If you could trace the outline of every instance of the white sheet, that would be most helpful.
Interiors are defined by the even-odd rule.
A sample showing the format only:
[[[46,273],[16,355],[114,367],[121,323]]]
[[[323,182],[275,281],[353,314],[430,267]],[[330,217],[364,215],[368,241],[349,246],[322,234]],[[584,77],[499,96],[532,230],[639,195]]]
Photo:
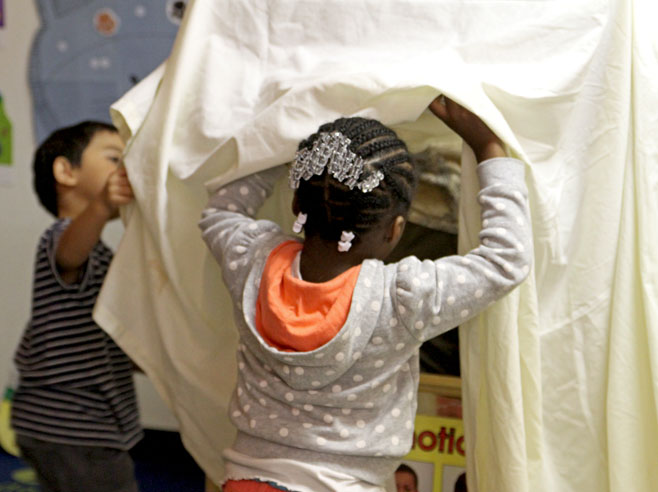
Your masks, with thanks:
[[[625,0],[565,2],[365,1],[261,1],[195,0],[190,5],[169,61],[113,106],[113,118],[130,140],[125,162],[138,199],[97,306],[96,319],[145,370],[179,419],[184,443],[208,475],[218,483],[222,473],[220,453],[233,434],[225,412],[233,382],[235,338],[228,301],[217,268],[205,252],[196,225],[208,188],[291,159],[297,142],[322,123],[341,115],[368,115],[390,124],[418,150],[436,135],[447,137],[446,129],[422,110],[440,90],[478,112],[527,163],[535,241],[535,272],[522,287],[461,330],[469,491],[650,491],[658,481],[658,292],[658,240],[657,47],[652,20],[657,18],[653,3]],[[473,161],[467,150],[463,164],[460,248],[472,246],[478,230]],[[282,190],[269,213],[290,224],[288,194]]]

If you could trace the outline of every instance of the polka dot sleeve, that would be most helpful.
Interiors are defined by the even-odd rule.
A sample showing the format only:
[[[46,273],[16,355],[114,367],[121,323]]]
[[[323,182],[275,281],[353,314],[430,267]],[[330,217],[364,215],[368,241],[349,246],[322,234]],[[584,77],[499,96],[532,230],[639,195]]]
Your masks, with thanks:
[[[417,339],[426,340],[457,326],[478,314],[489,305],[505,295],[521,283],[528,275],[532,259],[532,236],[523,163],[515,159],[498,158],[483,162],[477,167],[481,188],[478,198],[481,209],[481,219],[480,244],[464,256],[451,256],[432,261],[421,261],[413,257],[402,260],[396,264],[395,301],[396,317]]]
[[[217,190],[210,198],[199,223],[203,239],[222,269],[224,279],[232,294],[241,295],[245,279],[254,260],[267,254],[266,249],[286,238],[277,224],[270,221],[256,220],[253,217],[271,193],[275,183],[285,172],[285,168],[281,166],[260,173],[251,175],[231,183]]]

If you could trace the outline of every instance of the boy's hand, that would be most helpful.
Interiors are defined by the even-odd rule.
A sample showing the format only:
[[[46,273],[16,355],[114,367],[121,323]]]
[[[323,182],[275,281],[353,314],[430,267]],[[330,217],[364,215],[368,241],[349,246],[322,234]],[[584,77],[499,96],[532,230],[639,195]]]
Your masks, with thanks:
[[[478,162],[497,157],[505,157],[507,156],[503,143],[486,125],[479,117],[462,106],[448,98],[441,95],[431,102],[428,108],[449,127],[459,135],[473,150],[476,156]]]
[[[75,282],[79,277],[81,269],[87,260],[90,253],[99,240],[103,229],[107,221],[117,217],[119,206],[130,202],[134,197],[125,168],[117,168],[110,173],[101,191],[80,214],[75,217],[60,238],[57,246],[56,261],[62,279],[67,282]]]
[[[119,207],[131,202],[134,197],[131,185],[128,179],[126,170],[123,166],[114,171],[109,175],[101,194],[101,200],[107,208],[110,218],[117,218]]]

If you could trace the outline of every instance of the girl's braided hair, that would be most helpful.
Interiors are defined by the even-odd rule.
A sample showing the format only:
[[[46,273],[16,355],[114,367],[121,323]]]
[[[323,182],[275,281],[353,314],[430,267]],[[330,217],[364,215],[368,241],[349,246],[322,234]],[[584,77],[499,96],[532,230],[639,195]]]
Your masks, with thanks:
[[[297,192],[297,199],[300,210],[309,216],[304,227],[306,236],[318,235],[325,240],[339,240],[342,231],[353,231],[358,238],[359,234],[367,231],[384,219],[398,215],[406,215],[415,190],[416,178],[412,161],[404,142],[398,138],[394,131],[376,120],[357,117],[339,119],[333,122],[322,125],[316,132],[299,144],[298,150],[310,149],[321,133],[337,131],[350,139],[349,149],[364,160],[364,174],[381,170],[385,177],[376,188],[366,194],[356,187],[351,190],[345,185],[333,178],[326,170],[320,175],[315,175],[308,180],[301,180]]]

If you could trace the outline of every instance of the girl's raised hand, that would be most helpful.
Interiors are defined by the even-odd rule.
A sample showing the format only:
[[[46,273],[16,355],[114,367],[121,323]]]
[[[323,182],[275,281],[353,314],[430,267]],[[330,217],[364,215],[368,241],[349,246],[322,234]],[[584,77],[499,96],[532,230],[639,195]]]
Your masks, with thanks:
[[[506,152],[502,142],[488,127],[479,117],[467,109],[441,94],[429,104],[429,109],[449,127],[459,135],[473,150],[476,156],[478,162],[497,157],[506,157]]]

